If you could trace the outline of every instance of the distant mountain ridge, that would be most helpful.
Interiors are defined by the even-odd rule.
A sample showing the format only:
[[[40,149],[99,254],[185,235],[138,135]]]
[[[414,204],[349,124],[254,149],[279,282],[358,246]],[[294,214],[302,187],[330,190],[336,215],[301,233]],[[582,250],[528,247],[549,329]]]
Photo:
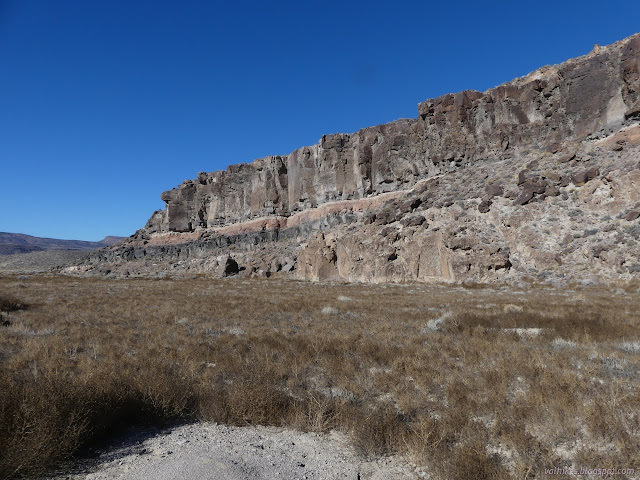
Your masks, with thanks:
[[[90,251],[112,245],[126,237],[108,236],[98,242],[75,240],[66,240],[50,238],[38,237],[17,233],[0,232],[0,255],[7,255],[19,253],[26,253],[38,251],[55,250],[67,250]]]

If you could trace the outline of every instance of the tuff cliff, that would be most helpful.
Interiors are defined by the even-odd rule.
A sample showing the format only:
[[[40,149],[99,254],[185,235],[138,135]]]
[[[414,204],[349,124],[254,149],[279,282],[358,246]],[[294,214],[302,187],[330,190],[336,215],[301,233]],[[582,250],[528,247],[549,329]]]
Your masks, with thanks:
[[[332,201],[356,199],[411,187],[420,179],[462,167],[468,167],[488,157],[510,155],[525,148],[545,149],[553,144],[590,135],[608,127],[614,128],[630,118],[640,115],[638,65],[640,38],[636,36],[618,44],[595,50],[588,55],[554,67],[544,67],[524,77],[485,92],[469,91],[446,95],[418,104],[419,118],[363,129],[353,134],[326,135],[315,145],[298,149],[287,156],[269,156],[247,164],[232,165],[225,171],[198,174],[197,179],[186,181],[178,187],[161,195],[167,206],[164,212],[155,214],[146,229],[150,232],[183,232],[229,224],[269,215],[285,216]]]
[[[547,67],[484,92],[471,91],[449,94],[418,104],[418,118],[401,120],[347,134],[326,135],[315,145],[298,149],[287,156],[270,156],[213,173],[199,173],[197,178],[161,195],[167,209],[155,212],[145,227],[127,241],[97,254],[88,269],[111,263],[115,270],[141,271],[144,262],[165,262],[161,269],[224,272],[229,254],[235,258],[241,271],[266,274],[279,272],[285,267],[302,278],[319,280],[329,278],[363,281],[448,280],[490,280],[543,274],[543,278],[578,278],[588,262],[565,247],[576,221],[568,213],[577,209],[584,222],[613,230],[623,229],[623,224],[601,225],[605,216],[628,222],[640,199],[638,154],[640,113],[640,33],[607,47],[597,47],[588,55]],[[608,266],[596,266],[594,271],[605,278],[628,277],[636,245],[624,243],[624,231],[618,242],[591,233],[585,244],[605,243],[622,255]]]

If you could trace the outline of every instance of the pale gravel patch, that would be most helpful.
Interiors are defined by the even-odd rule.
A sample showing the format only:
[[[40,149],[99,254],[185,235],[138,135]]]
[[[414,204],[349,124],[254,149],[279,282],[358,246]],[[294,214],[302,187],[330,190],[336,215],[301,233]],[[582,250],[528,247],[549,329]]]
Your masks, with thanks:
[[[325,315],[334,315],[339,313],[340,312],[336,309],[330,306],[326,306],[322,308],[321,312]]]
[[[453,317],[453,313],[450,311],[445,311],[438,317],[434,319],[429,320],[425,327],[420,328],[420,333],[427,334],[432,332],[439,331],[442,327],[445,321]]]
[[[367,459],[358,455],[350,444],[346,435],[335,432],[324,435],[273,427],[237,427],[206,423],[179,426],[170,431],[116,448],[104,453],[90,471],[53,477],[53,480],[107,480],[124,479],[128,480],[221,479],[229,480],[286,479],[333,480],[343,479],[398,480],[431,478],[428,474],[400,457],[387,457],[375,459]]]
[[[521,337],[536,337],[541,334],[543,330],[542,328],[531,327],[529,328],[505,328],[500,330],[504,333],[515,333]]]
[[[623,342],[619,344],[618,349],[623,351],[627,353],[635,354],[640,353],[640,342],[636,341],[632,341],[634,342]]]
[[[573,341],[564,339],[560,337],[556,337],[551,343],[552,348],[556,349],[567,348],[575,348],[577,344]]]
[[[518,305],[510,304],[508,304],[503,307],[503,311],[506,313],[519,313],[523,311],[523,307]]]

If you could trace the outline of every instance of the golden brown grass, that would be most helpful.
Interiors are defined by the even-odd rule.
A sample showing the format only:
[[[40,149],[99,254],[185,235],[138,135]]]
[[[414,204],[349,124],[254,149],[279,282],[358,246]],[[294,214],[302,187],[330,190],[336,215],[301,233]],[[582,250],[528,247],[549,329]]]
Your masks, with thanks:
[[[405,453],[439,478],[546,478],[544,469],[557,466],[635,468],[640,447],[640,316],[640,296],[637,291],[591,289],[562,292],[537,287],[525,292],[506,289],[415,285],[319,285],[285,280],[221,279],[107,280],[33,276],[0,278],[0,296],[31,308],[6,313],[10,324],[0,328],[0,478],[38,474],[87,445],[132,424],[176,419],[217,421],[236,425],[271,424],[316,431],[339,429],[349,433],[364,454]]]

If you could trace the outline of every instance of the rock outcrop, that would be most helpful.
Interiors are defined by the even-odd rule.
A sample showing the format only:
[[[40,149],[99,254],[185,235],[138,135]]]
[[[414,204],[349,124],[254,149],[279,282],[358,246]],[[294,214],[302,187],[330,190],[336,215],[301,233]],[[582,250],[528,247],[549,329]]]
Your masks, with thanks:
[[[272,156],[211,173],[199,173],[197,178],[161,195],[167,209],[155,212],[145,227],[127,241],[97,253],[84,270],[99,270],[106,263],[116,265],[118,271],[141,272],[152,262],[168,270],[218,271],[222,268],[210,259],[230,254],[239,265],[238,273],[279,274],[285,269],[303,279],[365,281],[487,281],[531,277],[553,281],[597,277],[603,279],[628,278],[640,271],[636,263],[640,189],[640,34],[559,65],[546,67],[485,92],[466,91],[425,101],[418,106],[418,117],[360,130],[356,133],[326,135],[315,145],[298,149],[287,156]]]

